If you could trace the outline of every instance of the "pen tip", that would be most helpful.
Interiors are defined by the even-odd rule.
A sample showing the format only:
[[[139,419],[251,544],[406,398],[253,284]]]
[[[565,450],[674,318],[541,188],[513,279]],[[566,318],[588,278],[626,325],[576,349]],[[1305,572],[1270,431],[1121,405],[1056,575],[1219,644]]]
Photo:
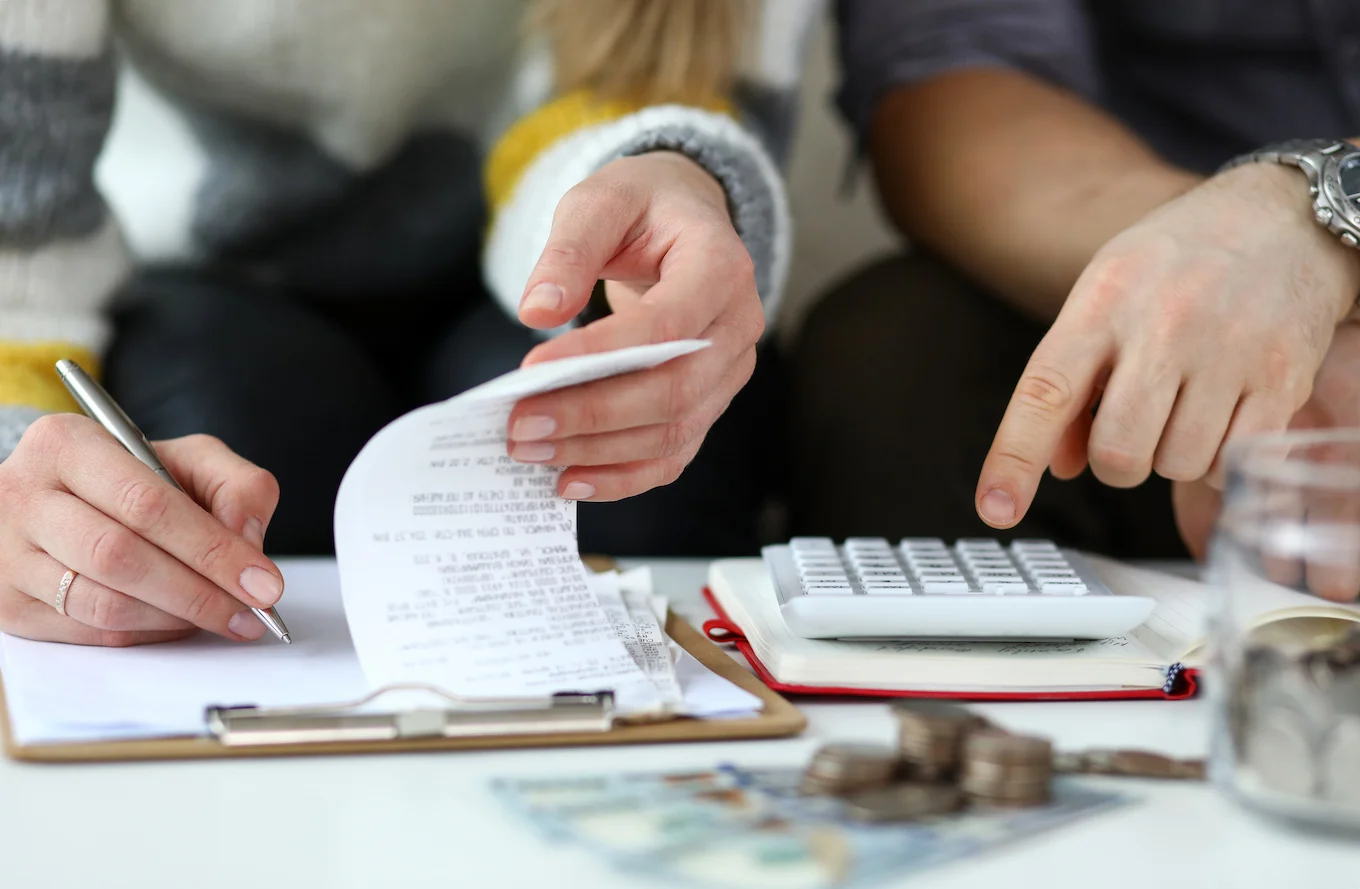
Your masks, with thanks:
[[[284,643],[288,644],[292,644],[291,635],[286,632],[281,638]]]

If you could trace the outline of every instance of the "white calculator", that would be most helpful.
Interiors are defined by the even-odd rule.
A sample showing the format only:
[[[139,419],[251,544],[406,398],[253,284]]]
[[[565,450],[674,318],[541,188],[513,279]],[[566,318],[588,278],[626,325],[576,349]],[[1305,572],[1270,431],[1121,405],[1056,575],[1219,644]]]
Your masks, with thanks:
[[[805,537],[762,549],[787,627],[796,635],[808,638],[959,639],[985,640],[1032,639],[1099,639],[1123,635],[1147,620],[1155,604],[1152,598],[1111,593],[1078,551],[1060,549],[1049,540],[1016,540],[1005,548],[995,539],[961,539],[951,546],[936,538],[907,538],[894,545],[881,538],[849,538],[839,547],[829,538]]]

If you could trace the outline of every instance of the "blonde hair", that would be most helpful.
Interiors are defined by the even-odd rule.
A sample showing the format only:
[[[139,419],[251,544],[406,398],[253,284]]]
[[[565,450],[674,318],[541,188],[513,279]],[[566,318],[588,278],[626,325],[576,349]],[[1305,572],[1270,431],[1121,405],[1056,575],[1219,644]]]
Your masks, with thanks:
[[[528,21],[532,32],[545,36],[553,56],[558,95],[585,89],[605,99],[620,99],[647,104],[664,103],[702,104],[730,94],[747,36],[750,0],[534,0]]]

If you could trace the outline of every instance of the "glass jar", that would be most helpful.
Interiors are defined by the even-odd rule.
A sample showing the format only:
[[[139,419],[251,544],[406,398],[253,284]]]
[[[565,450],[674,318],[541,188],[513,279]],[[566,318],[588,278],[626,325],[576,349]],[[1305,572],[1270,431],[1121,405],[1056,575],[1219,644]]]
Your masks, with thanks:
[[[1223,505],[1210,553],[1208,579],[1221,595],[1214,622],[1208,691],[1214,708],[1212,775],[1218,786],[1252,808],[1299,823],[1322,826],[1360,836],[1360,622],[1360,609],[1354,604],[1360,589],[1360,428],[1262,435],[1232,443],[1224,453],[1227,476]]]

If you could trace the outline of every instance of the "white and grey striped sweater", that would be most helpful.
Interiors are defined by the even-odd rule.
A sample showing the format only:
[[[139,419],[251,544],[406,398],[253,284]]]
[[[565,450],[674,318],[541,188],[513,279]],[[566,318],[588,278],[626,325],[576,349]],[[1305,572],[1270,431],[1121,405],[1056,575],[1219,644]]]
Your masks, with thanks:
[[[56,353],[97,358],[109,335],[103,307],[136,262],[228,262],[280,281],[324,292],[377,291],[430,275],[453,253],[481,248],[484,274],[493,295],[512,313],[564,192],[612,158],[663,148],[683,149],[726,186],[739,230],[756,263],[758,288],[770,308],[781,290],[789,251],[789,220],[776,162],[788,145],[805,34],[822,0],[763,0],[760,31],[741,67],[737,119],[697,108],[652,107],[567,132],[531,156],[486,230],[480,167],[510,126],[550,100],[550,63],[541,49],[523,46],[518,38],[524,0],[0,0],[0,458],[9,452],[33,417],[59,407],[50,362]],[[118,61],[128,62],[173,111],[177,160],[134,177],[108,162],[96,187],[94,169],[105,143],[118,90]],[[136,149],[110,147],[110,158],[161,148],[141,135]],[[155,207],[156,233],[147,229],[145,207]],[[348,212],[329,213],[343,195]]]

